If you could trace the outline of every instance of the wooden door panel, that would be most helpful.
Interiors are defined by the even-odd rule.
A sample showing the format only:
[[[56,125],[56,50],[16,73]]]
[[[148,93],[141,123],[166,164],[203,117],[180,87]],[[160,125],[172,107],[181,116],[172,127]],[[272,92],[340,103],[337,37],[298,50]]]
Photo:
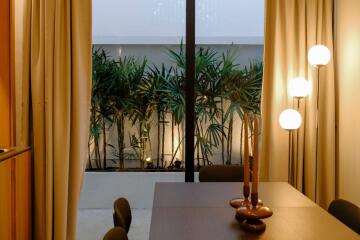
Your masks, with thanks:
[[[0,239],[5,240],[12,240],[12,227],[13,223],[12,208],[13,210],[12,201],[12,164],[11,160],[7,160],[0,163]]]
[[[31,155],[30,150],[16,157],[15,168],[15,176],[16,181],[15,188],[15,212],[16,240],[31,240],[31,216],[32,210],[31,194],[32,190],[31,173]]]

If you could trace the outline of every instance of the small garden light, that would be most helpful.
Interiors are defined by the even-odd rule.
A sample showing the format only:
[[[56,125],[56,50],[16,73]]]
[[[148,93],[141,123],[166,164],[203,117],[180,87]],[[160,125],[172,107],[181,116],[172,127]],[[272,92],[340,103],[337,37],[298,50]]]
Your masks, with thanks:
[[[149,169],[153,169],[153,165],[151,157],[148,157],[145,159],[146,163],[146,168]]]

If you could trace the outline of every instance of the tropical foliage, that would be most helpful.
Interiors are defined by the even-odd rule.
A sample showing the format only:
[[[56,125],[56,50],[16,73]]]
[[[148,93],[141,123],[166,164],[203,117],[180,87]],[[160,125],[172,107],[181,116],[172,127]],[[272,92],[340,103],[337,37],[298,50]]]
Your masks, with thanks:
[[[129,159],[129,154],[124,151],[126,147],[125,136],[129,136],[127,141],[129,146],[133,151],[132,157],[138,160],[141,168],[145,167],[149,156],[154,150],[157,155],[150,166],[157,168],[174,168],[180,149],[184,142],[183,124],[185,116],[185,94],[184,90],[185,74],[185,53],[182,43],[178,51],[168,50],[169,58],[173,65],[168,68],[164,63],[160,66],[150,66],[145,59],[137,59],[130,57],[115,59],[110,59],[104,50],[93,50],[93,83],[91,109],[88,169],[106,169],[108,160],[107,154],[109,149],[113,150],[119,169],[125,168],[125,159]],[[197,166],[209,165],[215,149],[221,148],[221,158],[223,164],[232,164],[232,153],[234,121],[235,117],[242,119],[245,112],[259,113],[262,81],[262,62],[253,62],[243,68],[235,63],[237,56],[232,50],[220,55],[211,48],[198,48],[196,55],[196,65],[195,90],[196,94],[195,111],[195,154]],[[110,146],[107,135],[110,129],[116,129],[117,143]],[[150,135],[152,126],[156,126],[157,148],[152,148]],[[167,134],[171,134],[171,153],[165,153],[166,139]],[[135,133],[125,127],[127,122],[138,129]],[[166,161],[165,157],[170,154],[170,161]]]

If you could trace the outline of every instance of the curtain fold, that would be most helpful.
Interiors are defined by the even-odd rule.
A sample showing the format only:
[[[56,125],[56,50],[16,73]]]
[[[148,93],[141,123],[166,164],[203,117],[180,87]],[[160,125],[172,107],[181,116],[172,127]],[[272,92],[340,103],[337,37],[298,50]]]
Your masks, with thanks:
[[[19,114],[17,138],[19,144],[27,144],[27,138],[29,131],[25,123],[29,116],[29,104],[27,92],[31,92],[32,125],[34,166],[34,239],[41,240],[66,240],[76,239],[77,208],[79,200],[82,180],[86,159],[92,71],[91,38],[91,0],[13,0],[15,17],[14,30],[17,50],[16,59],[16,72],[17,110]]]
[[[263,180],[276,181],[287,181],[288,155],[288,132],[282,129],[277,121],[281,112],[287,108],[298,108],[297,101],[288,95],[287,88],[289,80],[296,77],[303,77],[309,81],[312,87],[311,95],[300,101],[299,110],[303,118],[303,123],[298,132],[293,134],[294,152],[294,167],[291,173],[295,178],[295,187],[315,201],[316,124],[317,108],[316,104],[317,96],[317,71],[307,62],[307,52],[314,44],[324,44],[333,52],[333,0],[267,0],[265,10],[264,77],[262,99],[262,144],[261,167],[260,175]],[[335,195],[335,99],[334,68],[333,59],[328,65],[319,69],[320,73],[319,118],[318,171],[317,203],[326,208]]]

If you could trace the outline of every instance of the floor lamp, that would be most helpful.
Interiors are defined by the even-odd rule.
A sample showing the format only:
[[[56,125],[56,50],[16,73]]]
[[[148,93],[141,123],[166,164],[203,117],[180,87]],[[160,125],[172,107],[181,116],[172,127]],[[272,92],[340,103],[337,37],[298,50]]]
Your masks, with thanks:
[[[305,98],[310,94],[311,90],[311,88],[309,83],[310,82],[305,79],[301,77],[297,77],[297,78],[292,79],[289,81],[288,88],[288,92],[289,96],[293,98],[293,99],[296,103],[296,110],[300,112],[300,104],[301,100]],[[296,174],[294,183],[295,187],[298,187],[297,181],[298,179],[298,157],[296,157],[296,159],[295,166],[296,166],[295,170]],[[298,153],[299,137],[299,129],[297,129],[296,132],[296,153]]]
[[[316,45],[312,47],[311,47],[308,53],[308,60],[310,64],[314,67],[316,71],[317,83],[317,100],[316,104],[317,108],[316,117],[316,151],[315,172],[315,202],[317,202],[317,198],[318,176],[318,157],[319,135],[319,110],[320,88],[320,68],[326,66],[330,61],[331,57],[331,53],[329,49],[325,46],[323,45]]]
[[[293,159],[292,136],[294,131],[298,129],[301,125],[302,121],[302,118],[299,112],[293,109],[286,109],[280,114],[279,119],[279,123],[282,129],[287,130],[289,139],[288,142],[289,145],[288,150],[288,183],[292,185],[293,185],[293,180],[291,175],[291,171]]]

